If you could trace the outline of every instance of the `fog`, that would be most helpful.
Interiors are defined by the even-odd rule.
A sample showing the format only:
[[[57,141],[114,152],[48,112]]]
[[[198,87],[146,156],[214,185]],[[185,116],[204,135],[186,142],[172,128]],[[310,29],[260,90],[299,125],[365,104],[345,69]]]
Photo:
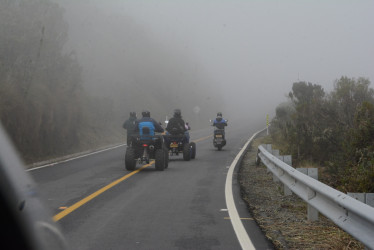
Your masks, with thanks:
[[[365,1],[347,1],[343,0],[329,1],[246,1],[242,0],[218,1],[184,1],[66,0],[62,1],[54,0],[64,7],[67,20],[69,24],[69,40],[64,50],[74,52],[82,65],[85,87],[96,95],[109,97],[116,102],[116,108],[122,119],[132,110],[139,112],[146,108],[155,114],[159,120],[165,115],[171,115],[173,108],[181,108],[186,117],[191,120],[195,114],[206,120],[214,117],[217,111],[222,111],[225,118],[233,120],[243,117],[265,121],[266,114],[274,115],[275,106],[284,101],[294,81],[306,81],[321,85],[328,91],[332,89],[334,80],[341,76],[374,78],[374,33],[372,27],[374,20],[374,2],[369,0]],[[167,98],[153,89],[167,93]]]

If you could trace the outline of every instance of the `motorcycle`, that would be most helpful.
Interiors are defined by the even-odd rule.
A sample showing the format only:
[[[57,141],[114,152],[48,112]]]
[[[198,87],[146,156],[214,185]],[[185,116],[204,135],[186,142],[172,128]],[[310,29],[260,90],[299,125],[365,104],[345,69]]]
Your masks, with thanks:
[[[215,147],[220,151],[226,144],[225,134],[224,129],[215,129],[214,134],[213,143],[214,147]]]
[[[218,149],[219,152],[226,144],[225,133],[225,129],[215,128],[214,132],[213,141],[213,146]],[[210,124],[211,123],[214,121],[210,120]],[[228,120],[225,121],[228,122]],[[212,126],[214,126],[213,124]]]

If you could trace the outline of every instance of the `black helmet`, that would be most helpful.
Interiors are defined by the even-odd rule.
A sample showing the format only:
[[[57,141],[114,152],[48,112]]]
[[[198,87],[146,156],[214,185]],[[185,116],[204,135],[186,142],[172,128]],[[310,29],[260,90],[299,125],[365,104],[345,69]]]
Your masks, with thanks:
[[[179,109],[175,109],[174,112],[174,117],[181,117],[181,110]]]
[[[146,110],[145,110],[143,111],[142,112],[142,116],[145,117],[150,117],[150,112]]]
[[[136,112],[130,112],[130,117],[136,117]]]
[[[218,112],[217,115],[217,117],[222,117],[222,113],[220,112]]]

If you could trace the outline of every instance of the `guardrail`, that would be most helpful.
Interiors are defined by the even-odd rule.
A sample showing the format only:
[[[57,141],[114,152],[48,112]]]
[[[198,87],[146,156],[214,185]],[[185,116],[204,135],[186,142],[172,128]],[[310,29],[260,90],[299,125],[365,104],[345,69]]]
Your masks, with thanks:
[[[345,231],[361,242],[370,249],[374,249],[374,208],[361,202],[314,179],[296,170],[267,151],[263,145],[258,147],[258,156],[267,168],[286,186],[294,193],[325,216],[334,222],[338,226]]]

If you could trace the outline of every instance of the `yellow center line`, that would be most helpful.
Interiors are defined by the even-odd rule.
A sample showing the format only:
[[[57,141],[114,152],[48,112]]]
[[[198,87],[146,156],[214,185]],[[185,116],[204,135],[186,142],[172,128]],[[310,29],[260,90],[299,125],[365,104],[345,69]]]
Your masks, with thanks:
[[[145,165],[138,169],[118,179],[104,187],[95,192],[81,200],[69,207],[68,207],[59,213],[52,217],[54,221],[58,221],[60,220],[64,217],[90,201],[104,192],[108,190],[114,186],[125,180],[139,172],[148,167],[152,165],[155,161],[151,161],[150,163]],[[194,143],[210,138],[208,137],[212,137],[212,135],[195,140]]]
[[[145,165],[138,169],[118,179],[104,187],[93,193],[85,198],[81,200],[57,214],[53,217],[54,221],[58,221],[64,217],[77,209],[88,202],[101,194],[116,185],[130,177],[146,168],[150,166],[155,162],[153,161],[149,162],[151,163]]]
[[[207,139],[213,136],[211,135],[205,137],[192,141],[196,143]]]

